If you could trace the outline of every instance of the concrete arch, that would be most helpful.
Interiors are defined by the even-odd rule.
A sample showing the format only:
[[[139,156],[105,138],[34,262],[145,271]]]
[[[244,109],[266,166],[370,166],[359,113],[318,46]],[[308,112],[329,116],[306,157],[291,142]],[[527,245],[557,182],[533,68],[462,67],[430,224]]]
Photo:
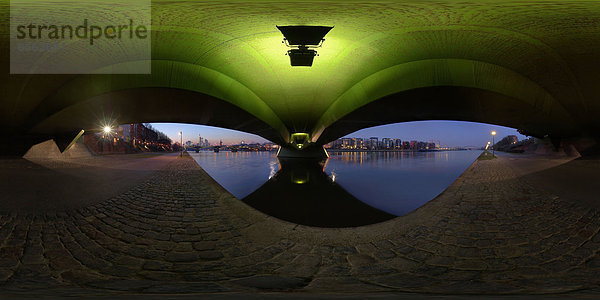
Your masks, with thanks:
[[[463,34],[467,33],[471,34],[476,33],[484,35],[494,39],[504,38],[513,42],[524,48],[531,48],[535,49],[538,55],[545,56],[557,66],[557,71],[564,73],[568,79],[569,84],[575,87],[578,100],[583,103],[583,97],[580,90],[579,84],[570,66],[558,52],[542,40],[526,34],[505,28],[488,26],[460,25],[455,24],[453,25],[435,26],[407,27],[399,29],[385,31],[375,34],[370,35],[362,39],[355,41],[331,60],[335,63],[341,61],[350,59],[353,51],[360,47],[371,44],[376,44],[386,40],[404,41],[402,37],[410,34],[443,33]],[[467,59],[455,52],[455,56],[451,58],[459,59]],[[486,62],[494,64],[493,57],[487,56]],[[453,49],[442,49],[448,54]],[[472,60],[484,61],[482,59],[472,58]],[[505,63],[510,63],[506,60]]]
[[[529,104],[517,99],[492,91],[469,87],[447,86],[432,86],[408,90],[389,95],[367,104],[353,111],[334,122],[323,131],[316,143],[325,144],[331,141],[361,129],[375,126],[412,121],[443,120],[464,121],[494,124],[524,130],[524,134],[530,135],[543,136],[547,134],[554,136],[561,131],[552,131],[557,124],[553,121],[546,119],[543,113]],[[570,126],[561,123],[562,131]],[[439,109],[431,109],[435,107]]]
[[[118,90],[97,95],[71,105],[47,118],[35,128],[37,132],[50,135],[57,132],[71,132],[75,129],[83,129],[87,131],[97,131],[107,124],[112,125],[134,123],[159,122],[170,122],[207,125],[231,129],[255,134],[277,143],[284,143],[281,134],[271,126],[242,109],[230,103],[206,94],[188,90],[163,87],[141,87]]]
[[[444,86],[462,87],[488,91],[495,94],[502,95],[509,99],[517,99],[537,113],[543,114],[548,120],[573,122],[567,111],[544,89],[531,80],[515,72],[504,67],[484,62],[461,59],[430,59],[411,62],[393,66],[371,75],[356,84],[335,100],[323,115],[312,133],[313,141],[317,141],[325,129],[348,114],[373,101],[411,90],[422,90],[422,88]],[[443,106],[438,108],[424,106],[421,108],[433,111],[443,109]],[[448,115],[443,119],[453,119],[452,115]]]
[[[246,111],[251,115],[272,127],[285,139],[289,134],[284,124],[268,105],[249,89],[234,79],[221,73],[205,67],[174,61],[152,61],[153,71],[151,75],[124,76],[120,75],[98,75],[80,76],[75,78],[59,88],[56,92],[45,99],[30,116],[30,122],[41,121],[40,123],[33,123],[30,133],[36,134],[48,132],[46,119],[52,118],[61,112],[88,99],[107,94],[111,92],[139,88],[166,88],[186,90],[221,100]],[[200,96],[198,100],[204,99]]]

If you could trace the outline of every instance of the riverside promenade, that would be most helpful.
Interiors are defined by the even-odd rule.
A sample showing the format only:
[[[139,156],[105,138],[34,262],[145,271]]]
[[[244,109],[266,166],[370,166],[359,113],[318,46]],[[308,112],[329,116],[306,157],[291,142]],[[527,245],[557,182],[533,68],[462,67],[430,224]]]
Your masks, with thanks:
[[[189,157],[163,156],[157,168],[141,174],[134,180],[124,175],[130,187],[120,186],[117,195],[105,194],[106,199],[86,200],[86,193],[79,193],[74,199],[63,199],[56,208],[47,202],[41,208],[20,203],[34,198],[14,199],[13,206],[4,202],[0,214],[0,297],[70,296],[148,298],[180,295],[222,297],[357,297],[424,297],[453,294],[464,296],[470,294],[531,295],[547,294],[584,298],[596,298],[600,290],[600,213],[593,201],[579,201],[534,184],[557,168],[571,168],[573,173],[582,168],[579,161],[550,160],[534,163],[538,158],[501,154],[498,159],[477,161],[441,195],[410,214],[377,224],[354,228],[328,229],[307,227],[281,221],[258,212],[235,198],[216,183]],[[37,164],[29,168],[19,168],[20,179],[40,168],[57,182],[73,164]],[[111,161],[124,164],[124,157],[86,159],[99,169],[111,167]],[[95,184],[72,169],[68,175],[78,177],[82,186]],[[0,161],[6,171],[7,166],[19,166],[25,162]],[[588,161],[583,166],[600,170],[599,161]],[[45,180],[39,175],[36,185]]]

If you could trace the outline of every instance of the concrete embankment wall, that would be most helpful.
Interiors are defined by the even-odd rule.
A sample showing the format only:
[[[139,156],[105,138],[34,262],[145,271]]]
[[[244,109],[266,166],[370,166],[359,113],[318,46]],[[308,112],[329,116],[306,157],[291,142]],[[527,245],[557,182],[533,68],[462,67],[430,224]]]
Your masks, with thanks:
[[[580,141],[572,142],[574,141],[565,141],[561,142],[558,148],[550,143],[539,139],[536,143],[532,143],[512,148],[508,151],[502,150],[496,150],[500,151],[520,153],[540,155],[546,156],[567,157],[577,157],[581,156],[580,150],[585,149],[589,147],[589,143],[585,143]]]
[[[59,149],[54,140],[51,139],[41,143],[35,145],[30,148],[23,157],[24,158],[29,160],[34,159],[67,159],[74,158],[91,157],[92,154],[84,143],[80,141],[76,142],[73,146],[62,154]]]

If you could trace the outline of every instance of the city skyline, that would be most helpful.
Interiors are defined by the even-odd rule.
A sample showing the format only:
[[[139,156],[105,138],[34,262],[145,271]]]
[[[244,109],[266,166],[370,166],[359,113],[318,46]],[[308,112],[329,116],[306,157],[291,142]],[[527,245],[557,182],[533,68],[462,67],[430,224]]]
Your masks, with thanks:
[[[187,124],[177,123],[150,123],[154,128],[164,133],[175,143],[180,143],[179,131],[183,132],[183,143],[190,141],[195,144],[199,142],[199,137],[201,137],[208,140],[211,145],[218,145],[221,139],[224,145],[234,145],[239,144],[243,139],[247,144],[254,143],[268,143],[271,142],[257,135],[229,129],[204,125]]]
[[[515,135],[520,140],[526,139],[527,136],[520,134],[516,129],[502,126],[482,123],[459,121],[437,121],[419,121],[389,124],[362,129],[344,136],[340,138],[359,138],[368,139],[372,137],[399,139],[406,141],[428,141],[432,140],[439,141],[444,145],[451,147],[481,146],[492,140],[491,131],[497,131],[496,139],[498,140],[509,135]]]
[[[515,129],[502,126],[480,123],[460,121],[415,121],[377,126],[356,131],[340,138],[368,138],[373,137],[420,141],[439,140],[441,144],[450,147],[479,146],[485,145],[491,138],[490,132],[495,129],[498,139],[510,135],[516,135],[519,140],[527,138]],[[153,127],[169,136],[174,143],[180,141],[179,132],[183,131],[183,142],[190,141],[197,144],[199,136],[208,140],[213,145],[217,145],[222,138],[224,145],[232,145],[239,144],[242,140],[246,143],[269,143],[272,142],[259,136],[252,134],[229,129],[203,125],[172,123],[150,123]]]

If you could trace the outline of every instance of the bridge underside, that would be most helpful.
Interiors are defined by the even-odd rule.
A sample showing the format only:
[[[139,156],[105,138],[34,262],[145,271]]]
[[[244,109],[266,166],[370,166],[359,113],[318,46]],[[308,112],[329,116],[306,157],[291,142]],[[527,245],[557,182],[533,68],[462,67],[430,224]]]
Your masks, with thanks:
[[[577,128],[568,128],[564,120],[554,120],[546,119],[542,112],[528,104],[510,97],[489,91],[463,87],[438,86],[416,89],[387,96],[357,109],[346,115],[327,127],[320,136],[317,143],[324,144],[363,128],[401,122],[431,120],[451,120],[487,123],[522,129],[524,134],[541,137],[550,134],[557,137],[568,136]]]
[[[513,127],[533,136],[559,138],[595,137],[600,130],[600,88],[597,83],[600,67],[600,3],[571,1],[470,3],[440,2],[414,3],[325,1],[280,3],[261,1],[241,4],[235,1],[152,1],[151,75],[10,74],[9,1],[1,0],[0,7],[2,14],[0,34],[0,64],[4,70],[0,76],[0,135],[12,141],[13,145],[1,147],[1,153],[21,152],[30,145],[47,138],[69,139],[82,129],[95,130],[103,123],[158,122],[178,122],[219,126],[257,134],[282,145],[288,144],[292,133],[308,133],[312,142],[320,145],[361,128],[396,122],[434,119],[476,121]],[[311,25],[334,26],[327,36],[312,67],[291,67],[282,36],[275,25]],[[135,64],[123,57],[120,64]]]

